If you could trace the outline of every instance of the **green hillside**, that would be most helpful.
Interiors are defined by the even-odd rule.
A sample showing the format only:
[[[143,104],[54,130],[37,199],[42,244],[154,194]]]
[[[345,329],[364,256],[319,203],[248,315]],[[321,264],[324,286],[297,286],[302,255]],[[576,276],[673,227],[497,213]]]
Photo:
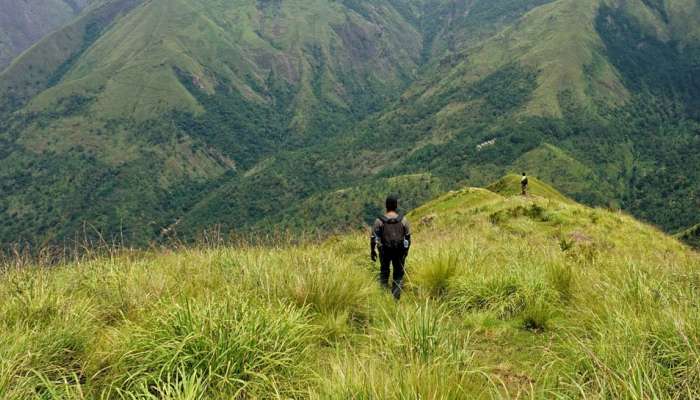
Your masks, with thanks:
[[[698,303],[699,255],[674,239],[626,215],[557,200],[557,196],[505,197],[487,189],[465,188],[441,196],[408,214],[414,226],[414,244],[409,257],[407,291],[398,304],[374,282],[378,266],[369,262],[365,231],[336,237],[319,244],[193,248],[119,253],[50,268],[9,263],[0,279],[0,397],[66,399],[205,399],[290,398],[309,399],[616,398],[697,398],[700,394]],[[532,189],[555,195],[556,190],[534,181]]]
[[[41,41],[0,74],[0,217],[9,223],[0,226],[0,245],[61,243],[81,235],[117,239],[142,247],[176,228],[186,241],[217,224],[225,235],[256,229],[270,221],[283,221],[278,228],[328,225],[319,207],[325,199],[335,199],[343,224],[360,224],[361,195],[379,196],[367,190],[396,177],[429,175],[440,182],[439,190],[471,185],[484,186],[506,174],[523,170],[557,185],[566,196],[586,204],[617,207],[673,233],[698,221],[700,113],[700,86],[696,72],[700,62],[699,4],[688,0],[614,2],[607,0],[448,1],[442,0],[320,1],[104,0],[85,10],[72,24]],[[344,190],[353,191],[353,196],[336,196]]]
[[[372,224],[384,211],[382,207],[388,193],[396,195],[402,200],[400,212],[406,213],[430,200],[445,191],[445,185],[440,179],[427,174],[413,175],[379,179],[364,185],[347,188],[312,196],[298,204],[288,208],[283,208],[276,215],[265,218],[254,226],[254,232],[264,232],[272,227],[282,231],[287,230],[291,232],[315,232],[320,234],[335,233],[346,233]]]
[[[572,197],[589,204],[608,204],[615,196],[615,188],[599,176],[593,168],[576,159],[565,151],[550,144],[544,143],[538,147],[520,156],[513,164],[512,170],[516,172],[526,171],[530,175],[536,176],[550,183]]]
[[[676,235],[677,238],[687,243],[696,248],[700,248],[700,224],[692,227],[688,229],[683,231]]]
[[[364,167],[390,176],[428,171],[454,181],[484,185],[513,170],[535,167],[540,175],[556,176],[559,170],[572,177],[560,176],[558,182],[566,193],[590,204],[618,204],[630,212],[672,231],[688,225],[697,211],[696,168],[684,169],[681,164],[700,165],[696,152],[699,127],[694,102],[699,96],[694,72],[700,64],[696,41],[680,46],[681,39],[660,38],[649,32],[631,11],[649,13],[648,6],[640,2],[630,2],[623,7],[605,2],[579,1],[557,1],[537,8],[526,14],[515,24],[481,44],[463,49],[447,58],[404,93],[400,102],[381,115],[369,118],[353,138],[340,141],[344,147],[363,152]],[[340,169],[351,170],[358,165],[350,160]],[[393,160],[381,149],[391,145]],[[660,23],[668,30],[673,20]],[[401,141],[393,140],[400,131]],[[698,10],[689,5],[691,14]]]
[[[217,184],[225,176],[242,174],[277,151],[318,143],[347,129],[355,119],[382,105],[386,97],[403,86],[416,67],[421,40],[414,28],[388,3],[364,11],[333,2],[240,2],[234,3],[147,1],[109,1],[87,13],[72,25],[37,45],[37,50],[24,55],[0,77],[0,87],[6,87],[5,116],[1,130],[3,203],[0,209],[17,225],[3,229],[2,242],[39,239],[53,241],[68,237],[87,222],[108,237],[119,234],[123,226],[129,241],[144,244],[182,212],[177,206],[192,207],[191,192]],[[62,50],[44,55],[38,51],[56,46]],[[398,44],[408,38],[417,48]],[[58,203],[46,193],[61,193]],[[82,172],[97,179],[80,178]]]

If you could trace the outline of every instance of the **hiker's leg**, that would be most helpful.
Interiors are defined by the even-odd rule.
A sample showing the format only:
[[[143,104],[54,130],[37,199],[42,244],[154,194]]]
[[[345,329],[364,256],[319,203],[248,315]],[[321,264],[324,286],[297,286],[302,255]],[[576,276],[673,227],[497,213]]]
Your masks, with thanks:
[[[390,265],[391,259],[386,251],[379,251],[380,265],[379,282],[383,287],[388,288],[389,279],[390,273]]]
[[[392,293],[397,300],[401,298],[400,297],[402,292],[404,276],[405,272],[404,268],[404,264],[405,258],[402,250],[398,250],[393,254],[392,261],[394,270],[393,271],[393,282]]]

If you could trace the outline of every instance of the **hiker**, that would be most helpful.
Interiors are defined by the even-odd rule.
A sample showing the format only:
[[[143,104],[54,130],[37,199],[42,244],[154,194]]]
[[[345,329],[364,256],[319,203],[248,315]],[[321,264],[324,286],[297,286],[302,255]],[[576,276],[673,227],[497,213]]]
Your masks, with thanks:
[[[405,217],[397,212],[398,208],[398,197],[391,195],[386,199],[386,214],[378,218],[375,222],[373,227],[370,246],[371,246],[371,261],[377,261],[377,247],[379,251],[380,269],[379,279],[382,286],[388,290],[389,286],[390,266],[393,265],[393,275],[391,291],[396,300],[400,299],[402,289],[404,274],[404,267],[411,243],[411,233],[409,223]]]
[[[521,182],[520,180],[521,186],[521,190],[522,196],[527,196],[528,184],[528,178],[525,172],[523,172],[522,175]]]

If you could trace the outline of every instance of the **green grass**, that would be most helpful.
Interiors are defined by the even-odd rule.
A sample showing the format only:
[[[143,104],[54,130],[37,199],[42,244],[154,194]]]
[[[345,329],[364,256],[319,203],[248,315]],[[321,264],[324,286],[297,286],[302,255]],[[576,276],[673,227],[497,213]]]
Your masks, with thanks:
[[[466,189],[443,196],[411,212],[415,245],[409,257],[405,297],[398,303],[376,283],[377,266],[369,262],[365,233],[338,236],[318,244],[192,248],[119,253],[55,267],[6,267],[0,280],[0,398],[87,399],[197,399],[264,398],[355,399],[568,398],[697,398],[700,394],[700,315],[697,308],[700,283],[700,256],[672,238],[623,214],[594,209],[544,196],[508,197],[482,189]],[[543,193],[557,193],[541,183]]]
[[[698,224],[681,232],[674,236],[697,248],[700,248],[700,224]]]

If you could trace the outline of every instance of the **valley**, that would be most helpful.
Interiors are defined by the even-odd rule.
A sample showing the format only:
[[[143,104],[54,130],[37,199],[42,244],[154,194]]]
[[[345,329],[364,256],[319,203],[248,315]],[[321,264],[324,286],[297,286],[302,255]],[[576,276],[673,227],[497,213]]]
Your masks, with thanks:
[[[0,214],[7,223],[0,227],[0,240],[5,246],[20,242],[42,245],[60,243],[79,235],[119,238],[136,247],[170,240],[162,231],[175,232],[178,240],[193,241],[214,225],[225,235],[257,232],[270,221],[286,221],[275,229],[318,230],[320,220],[309,216],[308,205],[335,198],[326,210],[340,219],[334,225],[353,229],[370,216],[357,211],[358,202],[333,195],[346,189],[372,199],[388,179],[426,175],[429,183],[405,189],[416,205],[437,192],[466,185],[485,185],[507,173],[528,170],[584,204],[620,209],[674,233],[700,220],[698,186],[700,125],[697,112],[699,55],[698,4],[681,0],[659,2],[588,0],[469,1],[401,0],[372,2],[307,0],[218,2],[214,1],[110,0],[91,6],[69,25],[46,38],[0,75]]]

